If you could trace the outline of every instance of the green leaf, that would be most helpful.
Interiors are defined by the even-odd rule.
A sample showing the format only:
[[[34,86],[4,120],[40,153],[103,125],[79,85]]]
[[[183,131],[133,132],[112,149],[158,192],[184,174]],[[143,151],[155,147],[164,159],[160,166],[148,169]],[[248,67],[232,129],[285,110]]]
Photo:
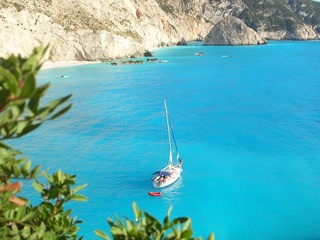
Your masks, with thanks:
[[[46,227],[44,223],[42,221],[38,232],[39,239],[40,238],[42,238],[46,230]]]
[[[85,184],[78,186],[73,189],[73,193],[74,193],[78,192],[87,187],[88,184]]]
[[[54,232],[53,232],[49,231],[51,232],[46,232],[43,237],[43,239],[48,240],[57,240],[56,235],[55,236]],[[37,240],[36,238],[35,240]]]
[[[18,86],[17,81],[15,77],[10,71],[6,69],[1,66],[0,67],[0,75],[2,75],[7,79],[6,83],[7,83],[9,88],[11,91],[11,92],[15,94],[17,91]]]
[[[68,95],[58,99],[52,101],[47,104],[46,103],[46,107],[47,107],[52,110],[53,110],[60,105],[67,101],[72,95],[70,95],[72,94]]]
[[[15,119],[19,117],[21,113],[20,110],[21,109],[17,106],[15,105],[11,107],[9,111],[10,115],[10,119]]]
[[[16,211],[16,219],[21,219],[26,213],[26,209],[24,208],[18,208]]]
[[[12,166],[12,170],[13,172],[15,177],[19,177],[21,173],[21,168],[16,165],[14,165]]]
[[[183,238],[187,238],[188,239],[192,237],[193,231],[190,229],[186,229],[188,230],[184,230],[181,235],[182,240]]]
[[[175,232],[177,239],[181,239],[181,226],[179,221],[177,224],[177,226],[174,232]]]
[[[101,238],[107,240],[109,240],[110,239],[108,235],[107,234],[100,230],[94,230],[95,235],[96,235]]]
[[[151,224],[159,226],[161,226],[160,222],[154,217],[148,213],[146,211],[145,213],[147,224]]]
[[[125,237],[125,235],[124,231],[120,228],[116,227],[112,227],[110,230],[110,232],[114,235],[119,235]]]
[[[61,170],[58,170],[56,174],[58,182],[61,183],[62,183],[63,179],[63,174]]]
[[[30,227],[27,225],[26,224],[21,232],[22,237],[26,239],[28,239],[29,235],[30,237],[31,230],[30,232]]]
[[[6,149],[6,150],[10,149],[10,147],[2,142],[0,142],[0,149]],[[1,153],[0,153],[1,155],[3,154]]]
[[[25,135],[30,132],[34,130],[40,126],[41,124],[42,126],[42,122],[40,123],[29,125],[23,129],[23,131],[19,134],[18,135],[19,137]]]
[[[50,116],[50,120],[52,120],[58,117],[59,117],[68,111],[69,111],[69,110],[72,106],[72,104],[71,104],[66,107],[60,110],[51,117]]]
[[[46,171],[42,171],[41,174],[44,175],[45,178],[50,182],[54,181],[53,180],[53,179]]]
[[[59,193],[58,189],[50,189],[49,192],[48,196],[50,200],[51,199],[55,199],[59,197]]]
[[[44,96],[48,89],[49,89],[50,85],[49,81],[48,83],[47,83],[36,88],[36,93],[34,93],[34,96],[40,97]]]
[[[214,233],[211,233],[207,239],[208,240],[215,240],[215,236]]]
[[[40,165],[37,165],[31,172],[29,178],[31,179],[35,178],[40,169]]]
[[[131,232],[134,228],[134,223],[131,221],[127,219],[125,220],[126,224],[126,228],[128,232]]]
[[[50,202],[42,202],[41,204],[42,208],[47,208],[48,210],[53,211],[54,207],[54,205]]]
[[[71,199],[71,200],[84,202],[88,201],[88,198],[82,195],[78,195],[76,194],[72,196]]]
[[[46,84],[41,86],[35,89],[35,90],[32,97],[28,103],[28,108],[29,108],[31,112],[35,114],[37,112],[40,100],[41,97],[45,94],[48,89],[50,85],[49,83]]]
[[[24,81],[22,90],[20,94],[21,97],[24,98],[31,97],[31,96],[35,90],[36,84],[35,78],[34,74],[29,74],[26,78],[25,80],[21,80],[19,81]]]
[[[132,206],[134,213],[136,222],[137,220],[138,222],[141,217],[142,215],[142,212],[138,207],[135,201],[134,203],[133,201]]]
[[[28,126],[29,122],[25,121],[23,122],[21,122],[17,123],[17,131],[16,131],[18,135],[22,133],[27,126]]]
[[[180,217],[175,219],[171,222],[174,224],[181,224],[187,222],[189,218],[185,217]]]
[[[37,191],[41,193],[45,193],[43,191],[43,188],[41,184],[37,182],[32,182],[33,188]]]
[[[11,226],[11,231],[10,231],[12,235],[15,235],[19,234],[19,230],[16,224],[14,223],[12,223]]]
[[[170,221],[170,215],[173,208],[173,206],[171,205],[168,210],[167,213],[167,214],[163,222],[165,225],[168,225]]]
[[[119,227],[124,228],[125,227],[124,224],[118,216],[116,214],[115,218],[116,217],[117,222],[119,226]]]
[[[184,224],[183,230],[186,230],[191,228],[191,219],[189,218]]]
[[[38,214],[38,211],[36,210],[32,210],[32,211],[23,217],[20,221],[23,222],[28,221],[33,218]]]
[[[31,161],[27,161],[21,168],[21,170],[25,177],[26,176],[27,176],[30,170],[31,165]]]
[[[8,89],[0,89],[0,103],[1,103],[0,107],[4,106],[9,99],[10,97],[11,91]]]
[[[108,218],[107,217],[107,221],[110,227],[116,227],[117,226],[113,221],[112,219]]]
[[[8,192],[7,192],[3,194],[1,195],[3,196],[0,195],[1,196],[2,204],[5,203],[6,203],[10,200],[9,199],[11,196],[12,195],[10,191]]]

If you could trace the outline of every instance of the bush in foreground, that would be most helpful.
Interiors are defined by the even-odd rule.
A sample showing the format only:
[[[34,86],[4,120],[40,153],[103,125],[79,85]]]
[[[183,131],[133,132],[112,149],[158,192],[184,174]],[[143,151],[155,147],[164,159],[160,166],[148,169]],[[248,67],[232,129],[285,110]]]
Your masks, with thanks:
[[[65,96],[43,105],[41,101],[49,87],[49,83],[37,87],[36,76],[40,69],[48,47],[39,47],[34,49],[29,58],[11,55],[6,59],[0,57],[0,239],[4,240],[27,239],[57,239],[61,240],[70,239],[84,239],[78,236],[79,225],[81,221],[72,216],[72,209],[65,209],[65,204],[70,201],[87,201],[86,197],[78,194],[86,185],[74,187],[76,176],[67,174],[58,169],[54,174],[42,173],[46,180],[46,184],[38,181],[40,166],[31,167],[31,161],[19,151],[5,144],[6,140],[19,138],[33,131],[47,121],[56,119],[68,111],[72,107],[67,102],[72,95]],[[136,220],[132,221],[127,218],[123,221],[117,218],[115,222],[109,219],[110,231],[113,239],[192,239],[191,219],[182,217],[170,221],[170,209],[162,224],[148,213],[140,210],[134,202],[133,207]],[[29,199],[16,196],[22,188],[22,180],[33,180],[32,185],[42,199],[39,205],[33,206]],[[100,230],[96,230],[94,234],[104,239],[109,239],[108,235]],[[208,239],[214,239],[213,233]]]

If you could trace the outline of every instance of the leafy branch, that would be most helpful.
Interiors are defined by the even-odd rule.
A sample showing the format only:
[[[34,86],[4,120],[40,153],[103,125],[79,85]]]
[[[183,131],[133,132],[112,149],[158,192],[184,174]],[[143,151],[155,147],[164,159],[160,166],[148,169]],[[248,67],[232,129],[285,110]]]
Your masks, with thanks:
[[[127,239],[136,239],[147,240],[151,239],[158,240],[164,239],[164,240],[187,239],[202,239],[200,238],[192,238],[193,232],[191,228],[191,219],[186,217],[180,217],[176,218],[171,221],[170,216],[172,209],[172,205],[168,210],[167,214],[164,219],[162,224],[154,217],[148,213],[140,210],[134,201],[132,205],[135,218],[135,220],[129,220],[126,216],[124,222],[117,216],[115,222],[108,218],[107,221],[111,229],[112,238],[116,240]],[[110,238],[106,233],[100,230],[95,230],[95,234],[99,237],[105,240],[109,240]],[[214,235],[212,232],[207,239],[210,240],[214,240]]]
[[[71,216],[72,210],[65,210],[65,204],[70,201],[86,201],[87,198],[77,193],[87,185],[80,186],[73,188],[76,176],[67,174],[59,170],[51,175],[43,173],[47,181],[48,188],[44,188],[37,179],[40,169],[39,165],[32,167],[31,161],[20,152],[5,144],[2,140],[17,138],[21,137],[41,126],[44,122],[55,119],[59,117],[70,109],[72,105],[67,103],[71,96],[71,94],[60,98],[43,105],[42,100],[49,88],[49,84],[45,84],[41,86],[37,86],[36,81],[36,76],[42,64],[44,56],[45,56],[49,47],[39,47],[34,49],[31,55],[27,58],[11,55],[8,59],[0,58],[0,239],[82,239],[82,237],[78,238],[77,234],[81,221]],[[26,198],[15,196],[22,190],[22,180],[36,179],[33,185],[38,192],[43,201],[37,206],[32,206],[30,201]]]
[[[7,59],[0,58],[0,140],[2,140],[20,137],[34,130],[46,121],[55,119],[65,113],[71,108],[72,104],[62,105],[70,99],[71,95],[68,95],[52,101],[41,107],[40,106],[41,101],[48,89],[50,85],[46,84],[37,87],[36,82],[36,75],[40,69],[43,59],[49,47],[39,47],[34,49],[30,57],[26,59],[20,56],[14,56],[12,55]]]

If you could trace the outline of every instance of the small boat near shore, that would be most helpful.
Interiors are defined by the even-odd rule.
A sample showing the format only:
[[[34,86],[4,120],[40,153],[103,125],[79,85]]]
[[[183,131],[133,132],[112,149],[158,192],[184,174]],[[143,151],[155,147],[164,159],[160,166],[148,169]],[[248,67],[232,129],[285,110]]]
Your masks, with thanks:
[[[196,52],[195,55],[198,56],[203,56],[205,54],[202,52]]]

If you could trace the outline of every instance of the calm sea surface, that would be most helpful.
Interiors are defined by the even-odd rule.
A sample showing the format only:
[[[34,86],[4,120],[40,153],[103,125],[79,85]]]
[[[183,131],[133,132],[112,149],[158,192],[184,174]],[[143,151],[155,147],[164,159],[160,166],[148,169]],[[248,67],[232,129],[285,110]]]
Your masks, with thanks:
[[[187,216],[192,218],[195,236],[207,237],[213,230],[218,240],[251,239],[320,239],[320,42],[270,42],[265,46],[215,47],[193,46],[165,48],[155,51],[157,58],[169,62],[113,66],[108,63],[43,70],[38,78],[41,83],[51,81],[51,86],[47,100],[71,93],[74,106],[70,112],[59,119],[46,124],[33,133],[13,143],[36,163],[51,172],[61,169],[68,173],[77,175],[78,184],[88,183],[88,187],[81,192],[90,198],[88,203],[75,203],[71,205],[74,214],[83,221],[80,232],[87,239],[97,239],[92,231],[97,228],[110,232],[105,218],[115,215],[133,217],[131,205],[134,200],[143,209],[162,220],[169,206],[173,205],[172,217]],[[180,152],[184,160],[184,171],[182,177],[176,184],[162,190],[163,198],[151,197],[146,193],[153,190],[150,180],[151,174],[167,163],[168,149],[162,100],[167,100],[172,125]],[[204,52],[204,56],[195,56],[195,52]],[[38,202],[38,196],[30,195],[33,200]],[[62,79],[61,75],[69,76]]]

